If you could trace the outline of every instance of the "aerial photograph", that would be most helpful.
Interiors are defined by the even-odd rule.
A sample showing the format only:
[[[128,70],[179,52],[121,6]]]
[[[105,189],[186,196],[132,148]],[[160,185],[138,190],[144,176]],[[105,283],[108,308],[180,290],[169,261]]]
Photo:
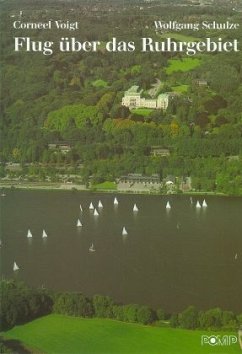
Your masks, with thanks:
[[[0,353],[8,354],[242,354],[242,0],[0,0],[0,307]]]

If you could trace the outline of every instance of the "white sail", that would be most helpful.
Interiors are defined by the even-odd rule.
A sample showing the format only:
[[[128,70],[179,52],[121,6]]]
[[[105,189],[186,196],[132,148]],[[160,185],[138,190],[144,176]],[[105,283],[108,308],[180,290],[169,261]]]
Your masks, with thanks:
[[[235,256],[235,260],[239,259],[238,258],[238,254],[236,252]]]
[[[94,244],[92,242],[92,244],[89,248],[90,253],[91,252],[95,252]]]
[[[80,203],[80,211],[83,211],[82,206]]]
[[[171,206],[169,200],[166,204],[166,209],[171,209]]]
[[[103,208],[103,205],[100,199],[98,203],[98,208]]]
[[[99,214],[97,210],[95,208],[94,213],[94,215],[97,216],[99,216]]]
[[[114,199],[114,205],[118,205],[118,201],[116,197]]]
[[[196,208],[201,208],[201,206],[199,202],[200,201],[197,201],[196,206]]]
[[[91,202],[89,206],[89,209],[92,210],[94,209],[94,206],[92,202]]]
[[[202,205],[202,207],[205,207],[206,209],[207,205],[206,200],[204,198]]]
[[[32,234],[29,228],[27,235],[27,238],[32,238]]]
[[[13,271],[15,271],[19,270],[19,268],[16,262],[14,262],[13,267]]]
[[[47,234],[45,230],[43,228],[42,237],[43,238],[47,238]]]
[[[128,233],[125,227],[123,227],[122,232],[123,237],[124,236],[128,235]]]
[[[80,222],[80,218],[79,220],[78,218],[76,226],[79,227],[83,226],[82,225],[81,220]]]
[[[139,210],[136,204],[134,204],[133,209],[134,212],[137,212]]]

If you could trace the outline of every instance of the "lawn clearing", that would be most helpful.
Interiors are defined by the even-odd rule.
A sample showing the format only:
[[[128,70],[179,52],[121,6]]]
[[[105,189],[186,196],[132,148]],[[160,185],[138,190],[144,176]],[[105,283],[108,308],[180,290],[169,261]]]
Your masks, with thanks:
[[[201,331],[193,331],[160,327],[145,326],[136,324],[124,323],[107,319],[87,319],[58,315],[50,315],[38,319],[24,325],[18,326],[3,334],[5,338],[18,340],[34,351],[49,354],[130,354],[230,354],[241,353],[238,343],[228,346],[217,346],[201,345],[201,335],[211,335],[213,332]],[[217,335],[222,333],[215,332]]]
[[[179,60],[177,59],[172,59],[168,61],[169,65],[166,69],[166,73],[169,75],[170,75],[175,72],[187,72],[201,65],[201,60],[197,58],[184,58]]]
[[[92,84],[93,86],[98,88],[99,87],[107,87],[108,85],[109,84],[105,81],[100,79],[97,80],[92,82]]]
[[[165,33],[160,36],[163,38],[169,38],[174,39],[178,41],[185,42],[194,42],[199,41],[199,38],[191,36],[178,33],[170,32],[166,33]]]
[[[116,190],[117,188],[116,184],[115,182],[105,181],[105,182],[93,185],[93,186],[95,189],[104,190]]]
[[[181,93],[187,93],[189,86],[190,85],[176,85],[178,86],[173,86],[172,89],[174,92]]]

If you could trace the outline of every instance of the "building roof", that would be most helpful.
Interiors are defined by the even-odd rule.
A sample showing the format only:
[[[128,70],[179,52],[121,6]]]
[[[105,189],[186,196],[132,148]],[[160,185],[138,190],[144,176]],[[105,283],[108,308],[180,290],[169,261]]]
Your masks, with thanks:
[[[139,86],[135,85],[131,86],[126,92],[125,90],[125,96],[140,96],[140,95],[142,91],[141,89],[139,92]]]
[[[158,95],[158,99],[168,99],[169,97],[170,96],[166,93],[162,93]]]

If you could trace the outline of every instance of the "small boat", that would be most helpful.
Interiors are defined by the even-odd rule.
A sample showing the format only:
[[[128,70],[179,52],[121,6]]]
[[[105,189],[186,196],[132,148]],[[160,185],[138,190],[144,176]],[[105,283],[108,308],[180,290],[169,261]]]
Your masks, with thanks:
[[[13,271],[15,271],[19,270],[19,268],[16,262],[14,262],[13,267]]]
[[[206,208],[207,206],[206,200],[204,198],[202,205],[202,207]]]
[[[79,227],[83,226],[82,225],[81,220],[80,222],[80,218],[79,220],[78,218],[76,226]]]
[[[80,211],[83,211],[82,206],[80,203]]]
[[[27,238],[32,238],[32,234],[30,230],[31,229],[28,229]]]
[[[134,212],[138,212],[139,209],[138,208],[136,204],[134,204],[133,209]]]
[[[92,202],[91,202],[89,206],[89,209],[92,210],[94,209],[94,206]]]
[[[114,205],[118,205],[118,201],[116,197],[114,199]]]
[[[238,254],[236,253],[234,258],[235,258],[236,261],[238,258]]]
[[[197,208],[201,208],[200,202],[198,201],[197,200],[196,207]]]
[[[103,205],[100,199],[98,203],[98,208],[103,208]]]
[[[124,236],[128,235],[128,233],[125,227],[123,227],[122,232],[122,236]]]
[[[4,192],[2,192],[1,195],[1,197],[6,197],[6,193]]]
[[[47,234],[45,230],[43,228],[42,237],[43,238],[47,238]]]
[[[166,209],[171,209],[171,206],[169,200],[166,204]]]
[[[94,212],[94,216],[99,216],[99,214],[97,210],[95,208]]]
[[[94,247],[94,246],[93,242],[89,248],[89,252],[95,252],[96,251]]]

